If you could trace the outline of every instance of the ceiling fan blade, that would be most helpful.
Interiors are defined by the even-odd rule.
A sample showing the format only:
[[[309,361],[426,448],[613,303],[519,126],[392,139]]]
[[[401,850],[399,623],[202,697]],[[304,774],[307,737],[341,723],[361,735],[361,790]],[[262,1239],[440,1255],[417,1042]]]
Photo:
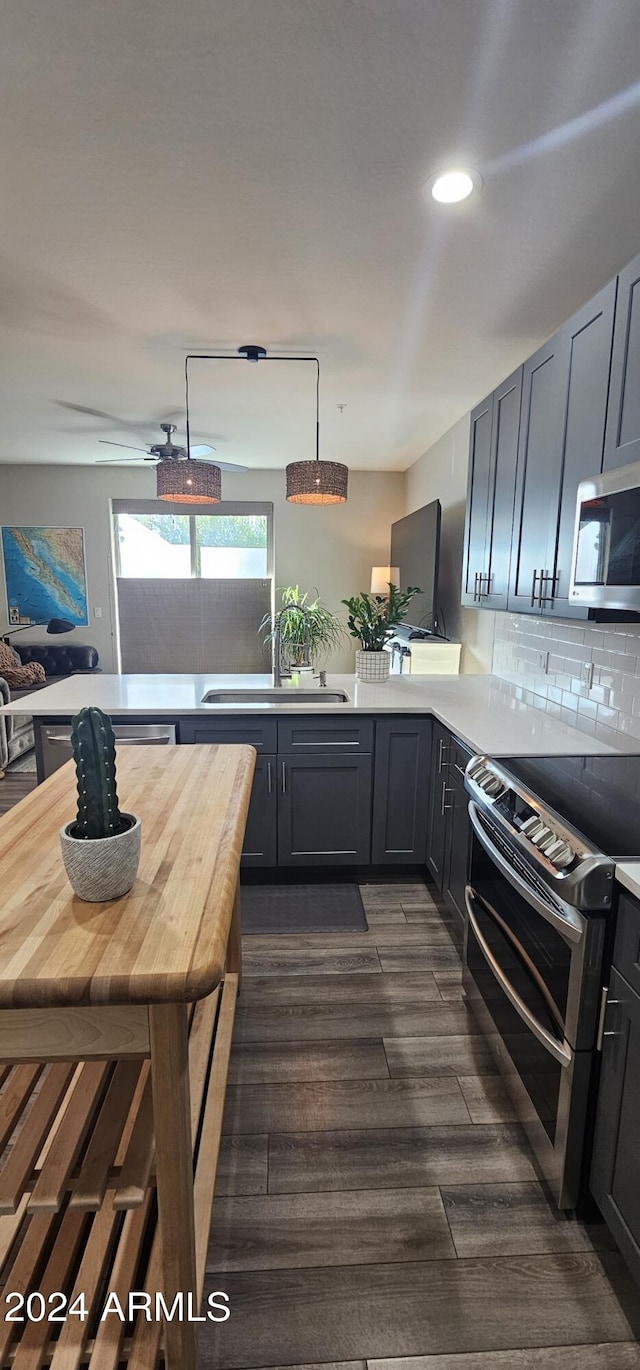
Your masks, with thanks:
[[[145,461],[154,460],[153,458],[143,457],[124,459],[98,459],[95,464],[143,464]]]
[[[215,448],[208,444],[202,444],[198,445],[192,446],[190,450],[192,458],[204,457],[216,450]]]
[[[98,442],[105,445],[110,445],[135,451],[142,452],[146,455],[148,455],[147,449],[143,448],[135,447],[131,445],[114,442],[110,440],[99,439]]]
[[[74,412],[96,418],[108,420],[110,422],[119,426],[124,422],[117,416],[82,405],[62,400],[55,400],[54,403],[58,406]]]
[[[222,471],[241,473],[247,472],[249,468],[247,466],[239,464],[220,461],[214,458],[212,463]]]

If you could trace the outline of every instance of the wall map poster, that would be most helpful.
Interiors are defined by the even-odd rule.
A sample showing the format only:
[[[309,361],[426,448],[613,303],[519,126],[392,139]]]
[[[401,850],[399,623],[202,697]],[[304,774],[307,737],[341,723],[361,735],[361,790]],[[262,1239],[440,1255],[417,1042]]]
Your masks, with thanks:
[[[84,543],[84,530],[80,528],[3,527],[2,532],[2,546],[6,588],[8,619],[10,625],[47,622],[54,617],[66,619],[76,625],[88,625],[88,611]]]

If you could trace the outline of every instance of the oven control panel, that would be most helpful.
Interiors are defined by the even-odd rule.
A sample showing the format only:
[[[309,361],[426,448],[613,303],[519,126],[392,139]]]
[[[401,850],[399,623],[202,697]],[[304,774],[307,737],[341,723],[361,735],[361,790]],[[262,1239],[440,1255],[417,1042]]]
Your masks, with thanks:
[[[576,908],[591,911],[611,908],[615,866],[609,857],[591,847],[579,832],[569,827],[558,813],[542,804],[541,800],[508,771],[486,756],[475,756],[469,761],[465,773],[465,786],[476,806],[490,816],[503,845],[506,858],[515,865],[523,861],[549,891],[553,891],[566,903]]]
[[[580,853],[570,840],[566,832],[559,832],[547,815],[543,815],[528,798],[508,783],[507,778],[498,772],[486,758],[476,757],[471,760],[467,768],[467,778],[503,817],[511,829],[525,837],[537,853],[541,854],[558,871],[566,871],[579,859]]]

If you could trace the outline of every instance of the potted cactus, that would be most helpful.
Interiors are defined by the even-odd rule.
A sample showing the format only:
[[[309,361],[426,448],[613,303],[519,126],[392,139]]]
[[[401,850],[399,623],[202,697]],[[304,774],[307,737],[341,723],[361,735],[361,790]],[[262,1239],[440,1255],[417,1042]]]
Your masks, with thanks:
[[[64,865],[73,890],[78,897],[89,902],[109,901],[124,895],[133,885],[139,865],[141,826],[138,816],[120,812],[116,787],[115,740],[110,718],[97,708],[89,707],[81,710],[72,721],[72,748],[77,771],[78,809],[76,819],[61,829],[60,836]]]

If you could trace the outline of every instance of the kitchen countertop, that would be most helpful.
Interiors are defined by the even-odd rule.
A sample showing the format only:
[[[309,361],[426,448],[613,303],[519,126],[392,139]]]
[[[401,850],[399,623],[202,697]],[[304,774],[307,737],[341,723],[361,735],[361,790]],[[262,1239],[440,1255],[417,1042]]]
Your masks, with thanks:
[[[269,688],[271,675],[203,675],[199,674],[145,675],[78,674],[25,696],[0,711],[18,714],[30,713],[37,717],[68,719],[83,706],[95,705],[116,718],[159,719],[194,716],[313,714],[316,710],[324,714],[430,714],[475,750],[496,757],[514,755],[544,756],[561,755],[592,755],[640,752],[640,740],[620,735],[619,744],[612,745],[548,716],[544,711],[512,698],[498,678],[489,675],[393,677],[383,684],[365,684],[348,675],[327,676],[327,689],[342,689],[350,696],[347,703],[322,704],[322,692],[318,686],[318,704],[295,701],[296,683],[289,683],[292,699],[238,704],[202,704],[202,696],[210,689]],[[299,682],[306,690],[316,683],[303,674]]]
[[[617,881],[640,901],[640,860],[637,861],[632,861],[620,862],[616,864],[615,876]]]

